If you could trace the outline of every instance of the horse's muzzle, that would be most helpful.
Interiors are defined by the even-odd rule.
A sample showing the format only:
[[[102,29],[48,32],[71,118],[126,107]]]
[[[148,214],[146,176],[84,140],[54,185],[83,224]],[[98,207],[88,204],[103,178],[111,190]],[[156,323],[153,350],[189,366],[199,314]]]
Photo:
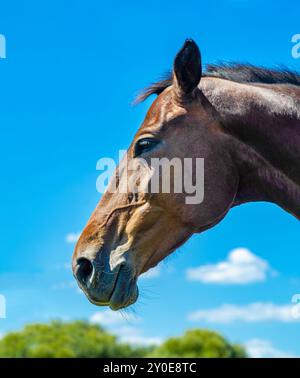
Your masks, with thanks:
[[[104,267],[98,265],[96,261],[92,261],[86,258],[79,258],[76,265],[73,270],[76,279],[80,287],[92,303],[99,306],[108,306],[113,310],[118,310],[126,307],[134,303],[138,297],[138,293],[137,280],[134,276],[130,264],[122,263],[117,266],[111,271],[105,271]]]

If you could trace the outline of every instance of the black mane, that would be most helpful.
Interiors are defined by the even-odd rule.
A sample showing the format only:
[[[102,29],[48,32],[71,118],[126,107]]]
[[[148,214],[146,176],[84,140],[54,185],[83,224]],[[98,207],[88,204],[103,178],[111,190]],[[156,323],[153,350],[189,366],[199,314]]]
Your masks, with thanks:
[[[262,67],[258,67],[250,64],[228,63],[223,63],[219,64],[209,64],[202,76],[205,77],[213,77],[225,79],[241,83],[253,83],[276,84],[287,84],[300,86],[300,74],[285,67],[278,69],[270,69]],[[158,95],[165,89],[173,83],[172,73],[168,72],[163,79],[145,88],[137,98],[135,102],[141,102],[148,98],[150,95],[154,94]]]

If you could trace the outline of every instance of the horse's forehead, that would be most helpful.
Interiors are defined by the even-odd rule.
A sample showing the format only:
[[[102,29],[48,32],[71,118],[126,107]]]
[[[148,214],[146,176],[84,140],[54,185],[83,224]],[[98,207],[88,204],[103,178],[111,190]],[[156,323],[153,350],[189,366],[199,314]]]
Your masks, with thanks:
[[[142,129],[150,127],[155,127],[153,126],[159,127],[175,117],[186,114],[186,109],[177,105],[173,98],[171,90],[168,88],[161,94],[157,97],[150,107],[146,115],[145,119],[141,128]]]

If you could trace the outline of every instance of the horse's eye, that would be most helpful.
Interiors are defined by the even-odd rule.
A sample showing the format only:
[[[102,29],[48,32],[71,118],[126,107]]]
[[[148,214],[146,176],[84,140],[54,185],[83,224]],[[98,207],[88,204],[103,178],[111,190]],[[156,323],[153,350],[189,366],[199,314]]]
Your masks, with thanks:
[[[156,139],[147,137],[149,138],[144,138],[137,141],[134,148],[134,156],[137,157],[141,155],[141,154],[149,151],[153,148],[158,144],[158,141]]]

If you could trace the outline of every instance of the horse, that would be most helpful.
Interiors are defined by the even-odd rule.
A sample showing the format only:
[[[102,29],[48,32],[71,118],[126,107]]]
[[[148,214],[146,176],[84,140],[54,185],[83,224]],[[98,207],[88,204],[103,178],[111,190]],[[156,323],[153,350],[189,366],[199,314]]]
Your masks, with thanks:
[[[204,196],[202,202],[186,204],[186,193],[171,192],[167,193],[142,190],[129,192],[107,190],[93,212],[76,245],[72,260],[73,273],[80,287],[92,303],[99,306],[108,306],[113,310],[122,309],[134,303],[139,296],[137,281],[140,275],[156,265],[180,246],[195,233],[200,233],[219,223],[234,206],[255,201],[266,201],[274,203],[300,220],[300,74],[287,69],[271,69],[235,63],[230,64],[208,65],[206,71],[202,72],[201,54],[196,42],[188,38],[175,57],[171,74],[145,89],[136,100],[141,102],[152,95],[157,95],[126,153],[130,163],[143,159],[148,162],[153,158],[204,158]],[[118,187],[120,181],[125,174],[120,164],[111,180]]]

